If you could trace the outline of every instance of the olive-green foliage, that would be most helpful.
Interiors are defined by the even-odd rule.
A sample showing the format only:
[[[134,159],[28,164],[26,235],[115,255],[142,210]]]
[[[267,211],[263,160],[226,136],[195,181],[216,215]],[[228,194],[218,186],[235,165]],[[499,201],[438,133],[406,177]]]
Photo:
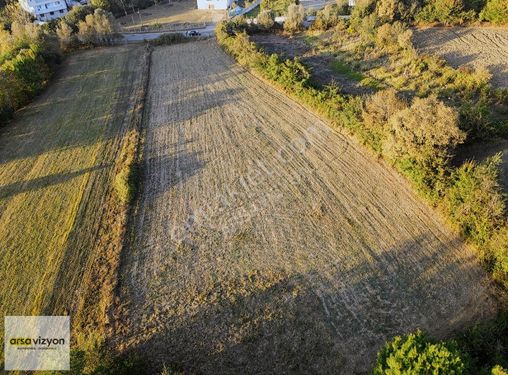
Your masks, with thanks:
[[[79,22],[84,21],[87,15],[94,13],[94,9],[90,6],[84,5],[86,6],[76,6],[71,9],[65,16],[61,18],[59,22],[60,24],[65,23],[72,29],[73,33],[77,33],[79,29]]]
[[[351,11],[350,7],[349,6],[349,1],[347,0],[336,0],[336,4],[338,12],[341,15],[349,15]]]
[[[428,0],[424,8],[417,15],[416,20],[422,22],[440,22],[449,25],[462,24],[462,23],[474,20],[476,16],[474,10],[466,10],[465,4],[464,0]]]
[[[378,49],[390,52],[395,52],[401,49],[404,50],[412,50],[413,48],[412,38],[413,34],[412,30],[408,29],[400,22],[397,21],[393,23],[386,23],[377,28],[375,39],[375,44]]]
[[[411,106],[396,113],[389,118],[388,122],[389,132],[383,145],[384,153],[394,160],[407,157],[412,159],[422,166],[431,163],[437,168],[444,166],[451,156],[452,150],[465,139],[465,134],[458,128],[458,115],[456,111],[438,100],[435,96],[425,98],[415,98]]]
[[[98,45],[109,44],[113,42],[117,35],[119,27],[112,13],[109,12],[102,9],[95,9],[94,13],[86,15],[85,20],[78,23],[79,30],[77,35],[79,40],[86,45]]]
[[[398,336],[384,346],[377,355],[377,361],[373,373],[376,375],[400,375],[453,374],[457,375],[465,373],[465,365],[455,343],[451,342],[447,343],[439,342],[436,343],[429,339],[425,334],[418,330],[414,333],[409,334],[403,337]]]
[[[188,37],[181,33],[170,33],[168,34],[164,34],[162,35],[158,38],[149,42],[150,45],[156,46],[165,45],[169,45],[183,43],[194,40],[197,40],[194,38]]]
[[[508,1],[504,0],[487,0],[485,7],[480,14],[480,19],[486,21],[490,22],[494,24],[499,24],[499,25],[508,23]]]
[[[411,21],[413,17],[418,11],[421,7],[422,3],[420,0],[378,0],[376,3],[376,13],[378,17],[384,21],[388,21],[391,22],[396,20],[405,21]]]
[[[291,4],[288,8],[287,14],[284,23],[284,30],[289,33],[294,33],[303,29],[303,23],[305,19],[305,13],[303,5]]]
[[[379,91],[366,99],[362,113],[363,121],[365,125],[365,129],[363,137],[364,142],[368,143],[372,148],[378,152],[382,152],[381,147],[382,141],[387,132],[389,119],[394,115],[407,107],[407,103],[398,97],[396,90],[392,88]]]
[[[272,11],[274,15],[278,16],[286,14],[289,6],[296,3],[296,0],[262,0],[261,4],[260,6],[261,10],[268,10]]]
[[[119,164],[120,168],[115,177],[113,186],[120,201],[125,204],[129,204],[134,198],[138,190],[139,178],[139,172],[136,160],[136,149],[138,133],[137,130],[133,130],[128,134],[129,141],[125,143],[119,158],[120,160]]]
[[[114,3],[112,1],[108,0],[90,0],[90,4],[93,8],[98,9],[98,8],[109,11],[114,7]]]
[[[257,17],[257,24],[261,29],[268,30],[272,28],[274,24],[274,18],[273,13],[271,10],[265,9],[261,11]]]
[[[340,18],[339,16],[340,14],[339,9],[336,5],[332,4],[327,4],[323,9],[317,12],[316,18],[311,27],[316,30],[327,30],[331,28],[336,26]]]
[[[446,192],[443,204],[446,213],[453,223],[458,226],[463,234],[479,245],[484,245],[489,241],[495,230],[501,226],[504,222],[505,207],[498,181],[498,166],[501,159],[500,154],[488,159],[483,163],[467,162],[452,174],[450,186]]]

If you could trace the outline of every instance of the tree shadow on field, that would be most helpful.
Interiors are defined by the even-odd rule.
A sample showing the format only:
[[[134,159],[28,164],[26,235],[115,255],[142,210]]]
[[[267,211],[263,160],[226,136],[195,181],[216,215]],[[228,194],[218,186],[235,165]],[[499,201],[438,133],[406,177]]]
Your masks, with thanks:
[[[151,157],[145,160],[145,169],[148,175],[143,176],[145,181],[144,185],[149,191],[146,193],[148,197],[154,196],[158,196],[164,193],[174,187],[185,182],[186,180],[195,175],[206,166],[206,162],[200,159],[201,152],[190,152],[179,151],[167,156],[159,157]]]
[[[494,314],[496,307],[490,294],[487,280],[473,256],[458,257],[454,254],[465,251],[460,240],[436,244],[437,239],[430,232],[386,251],[364,248],[368,255],[354,267],[341,270],[341,263],[333,264],[328,257],[321,267],[302,274],[275,268],[271,270],[254,270],[247,275],[224,276],[214,283],[200,286],[200,290],[182,290],[165,293],[165,288],[158,290],[155,301],[150,301],[157,310],[142,328],[135,325],[133,335],[148,337],[145,341],[127,349],[144,357],[150,371],[160,370],[164,364],[175,365],[189,373],[224,374],[296,373],[319,374],[342,374],[366,373],[372,366],[376,353],[385,341],[395,336],[421,328],[440,338]]]
[[[130,95],[136,87],[135,73],[130,66],[127,58],[118,78],[114,76],[115,72],[107,74],[111,69],[104,69],[104,66],[109,67],[108,63],[100,62],[99,66],[88,66],[86,62],[78,64],[72,59],[61,68],[62,70],[40,97],[36,98],[33,102],[17,112],[11,122],[0,128],[0,165],[19,159],[33,158],[49,152],[91,146],[100,141],[122,136],[124,120],[132,113],[132,105],[129,101]],[[134,59],[139,57],[135,49],[127,53]],[[112,91],[113,77],[116,81]],[[102,81],[96,78],[102,76]]]
[[[10,198],[16,195],[41,189],[68,181],[84,174],[103,169],[109,166],[108,164],[90,167],[71,172],[61,173],[49,175],[42,177],[35,178],[31,180],[19,181],[6,185],[0,186],[0,199]]]
[[[228,104],[235,105],[235,102],[240,100],[243,89],[227,89],[215,91],[208,91],[206,89],[201,91],[194,90],[183,95],[183,97],[177,98],[164,102],[163,106],[171,108],[172,110],[168,112],[168,121],[163,124],[167,126],[172,126],[174,122],[182,122],[197,118],[202,115],[215,108],[221,108]]]

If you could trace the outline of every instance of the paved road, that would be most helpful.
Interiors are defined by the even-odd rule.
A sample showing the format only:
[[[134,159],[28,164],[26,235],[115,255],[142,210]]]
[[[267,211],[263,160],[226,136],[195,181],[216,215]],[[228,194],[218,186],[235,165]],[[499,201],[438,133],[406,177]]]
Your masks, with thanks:
[[[161,35],[175,33],[183,33],[194,30],[187,30],[185,31],[168,31],[156,32],[134,33],[121,33],[123,40],[128,43],[137,42],[141,42],[145,40],[153,40],[159,38]],[[213,36],[215,29],[215,24],[211,24],[203,28],[193,29],[198,32],[203,36]]]
[[[299,3],[303,5],[305,9],[313,9],[318,10],[323,8],[327,4],[332,4],[336,2],[333,0],[301,0]]]

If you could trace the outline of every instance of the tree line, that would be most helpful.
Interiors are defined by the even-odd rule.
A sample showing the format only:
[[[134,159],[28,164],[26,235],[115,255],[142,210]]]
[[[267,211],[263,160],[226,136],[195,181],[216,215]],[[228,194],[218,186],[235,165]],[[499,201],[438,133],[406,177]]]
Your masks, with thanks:
[[[6,4],[0,13],[0,124],[5,123],[11,119],[15,111],[28,103],[46,87],[53,73],[62,59],[63,53],[71,49],[112,43],[118,31],[117,24],[112,14],[102,9],[85,6],[74,7],[65,17],[43,25],[34,25],[31,15],[24,11],[15,1]]]

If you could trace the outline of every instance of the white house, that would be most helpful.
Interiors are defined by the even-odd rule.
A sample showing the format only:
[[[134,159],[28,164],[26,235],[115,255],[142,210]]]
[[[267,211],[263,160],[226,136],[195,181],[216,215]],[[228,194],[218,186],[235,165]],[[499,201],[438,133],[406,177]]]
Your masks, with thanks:
[[[26,11],[30,13],[39,21],[47,21],[55,19],[64,16],[68,11],[68,6],[65,0],[19,0],[20,4]]]
[[[348,3],[350,4],[348,4],[350,7],[354,7],[356,4],[356,0],[348,0]]]
[[[216,9],[225,10],[229,8],[232,4],[233,0],[197,0],[197,8],[200,9]]]

